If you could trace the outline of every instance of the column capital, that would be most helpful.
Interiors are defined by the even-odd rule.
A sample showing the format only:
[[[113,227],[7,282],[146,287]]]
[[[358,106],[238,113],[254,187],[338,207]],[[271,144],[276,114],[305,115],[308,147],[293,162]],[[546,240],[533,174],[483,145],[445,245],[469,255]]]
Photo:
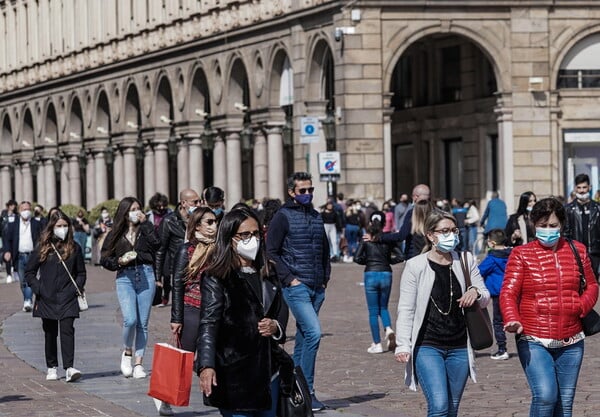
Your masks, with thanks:
[[[115,145],[120,148],[125,148],[132,147],[136,146],[138,140],[138,136],[139,136],[137,131],[123,131],[125,132],[120,132],[113,135],[112,142]]]

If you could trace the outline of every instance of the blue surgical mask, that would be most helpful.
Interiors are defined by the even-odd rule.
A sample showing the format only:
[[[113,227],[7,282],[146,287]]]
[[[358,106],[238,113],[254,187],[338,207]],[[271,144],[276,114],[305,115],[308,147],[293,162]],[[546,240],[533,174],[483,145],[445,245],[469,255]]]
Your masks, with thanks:
[[[313,194],[307,193],[303,194],[296,194],[294,198],[298,203],[304,206],[306,206],[310,205],[313,199]]]
[[[531,212],[533,207],[531,206],[529,206],[526,208],[527,212]]]
[[[191,206],[189,207],[188,207],[187,211],[188,215],[190,215],[199,207],[195,206]]]
[[[446,253],[450,252],[455,249],[459,242],[459,237],[452,232],[445,236],[442,234],[438,234],[438,243],[434,245],[440,251]]]
[[[216,215],[214,216],[218,216],[221,215],[223,212],[223,208],[215,208],[217,209],[212,209],[212,212]]]
[[[550,247],[554,246],[560,237],[560,228],[536,228],[536,237],[543,246]]]

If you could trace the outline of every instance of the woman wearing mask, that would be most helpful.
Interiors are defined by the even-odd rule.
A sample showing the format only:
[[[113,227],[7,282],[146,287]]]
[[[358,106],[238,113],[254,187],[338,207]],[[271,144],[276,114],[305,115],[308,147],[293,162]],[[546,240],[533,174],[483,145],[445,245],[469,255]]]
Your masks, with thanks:
[[[100,264],[101,253],[101,249],[108,232],[112,229],[113,221],[107,208],[105,207],[101,207],[100,217],[95,222],[92,234],[93,239],[92,242],[92,262],[96,265]]]
[[[535,229],[530,217],[530,213],[537,200],[535,194],[529,191],[521,194],[518,207],[516,213],[512,214],[509,218],[506,225],[505,232],[506,236],[510,239],[509,246],[519,246],[535,240]]]
[[[269,273],[260,243],[261,229],[258,219],[251,209],[241,207],[226,214],[220,224],[212,263],[201,283],[202,307],[197,355],[197,369],[205,404],[219,408],[223,417],[241,416],[275,417],[279,388],[278,365],[274,360],[273,350],[277,341],[281,343],[285,340],[284,326],[281,317],[283,307],[280,287],[275,276]]]
[[[195,352],[199,326],[201,301],[200,287],[203,274],[208,266],[214,247],[217,225],[216,217],[209,207],[200,207],[191,214],[188,221],[186,238],[187,242],[182,245],[178,251],[175,260],[173,283],[173,297],[171,311],[171,329],[173,333],[180,336],[181,347],[186,350]]]
[[[472,286],[467,288],[461,265],[460,254],[454,250],[459,242],[457,223],[451,214],[435,209],[427,218],[425,225],[427,244],[425,252],[407,261],[401,279],[396,330],[397,345],[395,356],[398,362],[406,363],[405,382],[412,390],[416,390],[417,382],[422,388],[428,404],[428,416],[457,416],[460,402],[468,376],[475,382],[474,353],[470,345],[462,308],[471,307],[476,301],[483,309],[487,306],[490,296],[479,273],[475,259],[470,253],[466,253]]]
[[[141,211],[142,205],[135,197],[126,197],[120,201],[115,218],[114,227],[108,234],[103,245],[101,262],[102,266],[111,271],[116,271],[116,291],[123,317],[123,338],[124,350],[121,357],[121,371],[124,377],[143,378],[147,376],[142,364],[148,337],[148,323],[156,285],[153,264],[156,251],[160,245],[153,226],[146,218],[145,214]],[[132,368],[132,356],[135,352],[134,366]]]
[[[560,236],[567,215],[563,206],[556,198],[545,198],[535,204],[530,216],[535,228],[535,240],[513,249],[507,264],[500,296],[500,303],[506,331],[516,334],[517,351],[532,394],[530,417],[542,417],[571,416],[578,376],[584,352],[584,336],[581,320],[594,306],[598,297],[598,285],[592,269],[590,259],[583,244],[572,240],[573,250],[568,241]],[[581,259],[587,286],[581,289],[580,271],[574,249]]]
[[[390,265],[401,262],[403,258],[400,249],[393,243],[386,244],[379,241],[386,223],[386,217],[384,212],[376,211],[371,214],[367,232],[371,237],[371,241],[361,241],[353,261],[361,265],[365,265],[364,278],[364,284],[369,317],[369,323],[373,342],[367,350],[368,353],[383,353],[384,349],[381,344],[381,338],[379,326],[380,317],[385,331],[385,350],[394,350],[396,346],[395,335],[391,325],[391,321],[388,306],[392,283],[392,270]]]
[[[80,291],[84,291],[86,280],[86,272],[83,255],[79,247],[73,239],[73,230],[70,219],[61,211],[56,211],[52,215],[46,228],[41,234],[39,243],[30,257],[25,270],[25,279],[35,295],[35,303],[32,316],[41,318],[45,341],[45,357],[48,370],[45,380],[58,380],[58,373],[57,338],[60,332],[60,341],[63,367],[65,371],[66,382],[72,382],[78,380],[81,376],[81,372],[73,367],[75,343],[74,319],[79,318],[79,306],[77,300],[77,290],[70,277],[75,280]]]
[[[90,226],[88,221],[85,216],[86,213],[80,209],[78,212],[76,217],[73,222],[74,232],[74,238],[77,243],[81,249],[85,260],[85,249],[87,245],[87,239],[90,232]]]

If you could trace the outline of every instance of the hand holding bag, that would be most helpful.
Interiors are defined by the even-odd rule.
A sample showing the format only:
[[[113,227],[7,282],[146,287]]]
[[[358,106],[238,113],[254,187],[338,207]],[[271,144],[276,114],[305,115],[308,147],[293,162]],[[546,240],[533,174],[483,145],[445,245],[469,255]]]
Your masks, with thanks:
[[[147,394],[152,397],[175,406],[185,406],[189,405],[193,371],[194,353],[166,343],[156,343],[154,349],[152,367],[149,390]],[[178,337],[175,342],[178,347],[179,345]]]
[[[289,354],[277,345],[272,351],[272,359],[279,365],[280,379],[280,385],[277,414],[278,417],[313,417],[312,402],[307,382],[303,373],[299,366],[294,367],[293,359],[289,355]]]
[[[582,324],[584,333],[586,336],[590,336],[600,332],[600,316],[593,308],[585,317],[581,319]],[[571,240],[567,240],[575,257],[576,261],[578,265],[580,276],[580,285],[579,294],[581,295],[585,289],[587,285],[582,262],[579,253]]]
[[[477,301],[471,306],[463,309],[468,333],[471,346],[474,350],[479,350],[489,348],[493,343],[493,334],[491,322],[487,308],[482,310]],[[465,288],[468,288],[472,286],[471,282],[470,271],[468,267],[467,253],[462,251],[460,258],[461,265],[465,281]]]
[[[51,244],[58,258],[62,264],[68,275],[71,280],[76,288],[78,305],[80,311],[85,311],[89,308],[86,297],[85,292],[80,290],[66,265],[63,260],[60,254],[56,248],[53,244]]]

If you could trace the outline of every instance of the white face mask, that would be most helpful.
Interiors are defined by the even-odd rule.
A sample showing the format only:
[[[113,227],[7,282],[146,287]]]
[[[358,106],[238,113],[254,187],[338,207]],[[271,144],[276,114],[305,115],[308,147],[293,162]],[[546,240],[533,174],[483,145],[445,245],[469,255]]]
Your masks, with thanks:
[[[25,220],[29,220],[31,217],[31,211],[29,210],[23,210],[20,215]]]
[[[136,210],[134,211],[130,211],[129,214],[129,219],[132,223],[136,224],[139,223],[139,219],[138,217],[141,212],[140,210]]]
[[[102,212],[101,215],[101,217],[105,220],[109,218],[109,213],[107,212]]]
[[[256,237],[252,236],[249,240],[244,243],[242,240],[238,241],[236,250],[239,255],[246,259],[254,261],[259,249],[259,241]]]
[[[59,239],[64,241],[66,238],[68,234],[68,227],[66,226],[58,226],[60,227],[55,227],[53,230],[55,236]]]
[[[579,194],[581,193],[576,193],[576,198],[581,201],[588,201],[590,197],[589,193]]]

